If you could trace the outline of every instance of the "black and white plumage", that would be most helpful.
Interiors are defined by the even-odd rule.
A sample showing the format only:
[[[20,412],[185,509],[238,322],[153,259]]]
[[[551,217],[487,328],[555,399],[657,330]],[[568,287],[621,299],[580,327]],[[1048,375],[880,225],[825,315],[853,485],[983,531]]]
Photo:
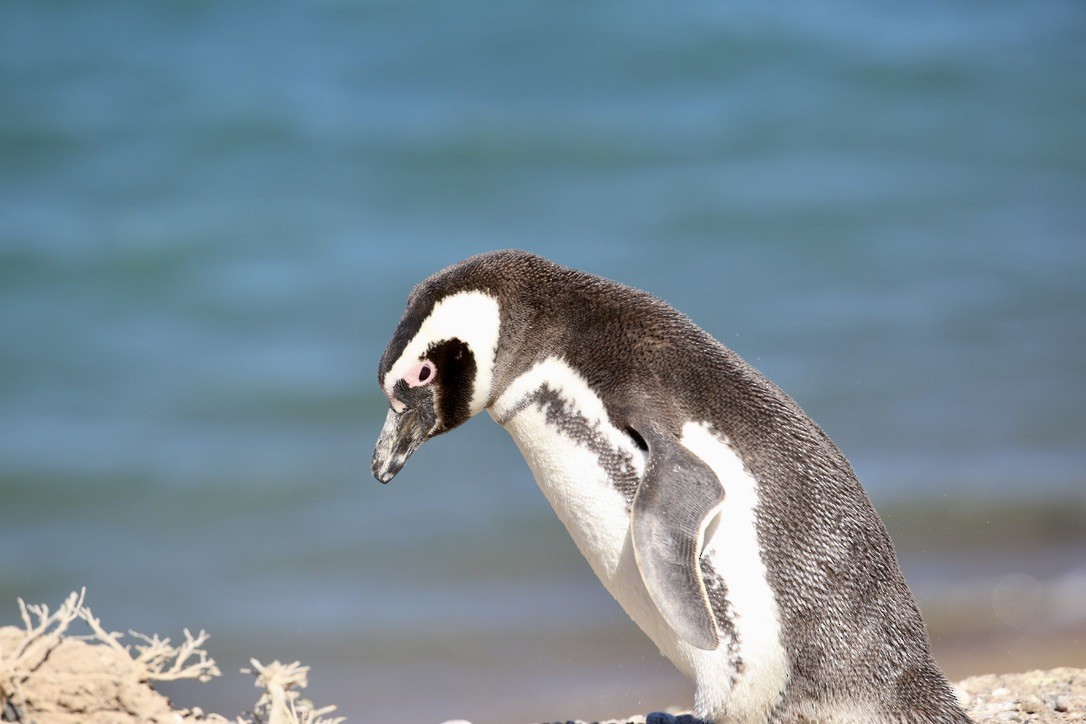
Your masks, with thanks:
[[[415,288],[379,366],[378,378],[391,406],[374,454],[373,474],[388,483],[422,441],[454,428],[484,409],[513,436],[547,498],[600,580],[664,654],[697,683],[695,713],[712,722],[968,722],[930,653],[926,630],[884,527],[845,458],[818,426],[780,389],[676,310],[650,294],[519,251],[499,251],[471,257],[428,278]]]

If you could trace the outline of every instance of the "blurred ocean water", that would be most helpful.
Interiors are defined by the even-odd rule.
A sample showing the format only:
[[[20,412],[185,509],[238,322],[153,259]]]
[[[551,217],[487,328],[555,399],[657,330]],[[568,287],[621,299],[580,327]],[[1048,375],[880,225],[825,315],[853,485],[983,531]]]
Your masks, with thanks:
[[[352,721],[524,720],[636,711],[684,689],[581,562],[506,434],[485,418],[427,444],[387,489],[369,477],[369,457],[386,405],[375,381],[376,364],[415,281],[476,251],[515,246],[649,290],[669,300],[792,394],[841,446],[898,537],[902,561],[925,605],[975,573],[981,586],[1024,574],[1072,593],[1083,574],[1086,480],[1086,10],[1075,2],[873,5],[852,0],[753,7],[616,3],[173,2],[118,4],[13,1],[0,4],[0,610],[14,623],[16,596],[53,603],[83,584],[104,624],[175,635],[183,626],[212,631],[212,652],[229,672],[256,656],[309,662],[315,700],[339,704]],[[253,701],[238,675],[220,685],[216,706],[236,712]]]

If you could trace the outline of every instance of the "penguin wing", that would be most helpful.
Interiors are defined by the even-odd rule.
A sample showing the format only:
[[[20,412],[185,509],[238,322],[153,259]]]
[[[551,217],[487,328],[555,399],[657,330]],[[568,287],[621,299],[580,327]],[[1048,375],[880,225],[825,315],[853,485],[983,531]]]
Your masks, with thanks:
[[[649,452],[645,473],[633,500],[631,530],[635,558],[648,592],[658,609],[682,640],[700,649],[711,650],[718,647],[719,639],[706,588],[701,576],[699,560],[704,540],[704,532],[711,515],[724,499],[724,492],[713,470],[671,435],[652,427],[643,435]]]

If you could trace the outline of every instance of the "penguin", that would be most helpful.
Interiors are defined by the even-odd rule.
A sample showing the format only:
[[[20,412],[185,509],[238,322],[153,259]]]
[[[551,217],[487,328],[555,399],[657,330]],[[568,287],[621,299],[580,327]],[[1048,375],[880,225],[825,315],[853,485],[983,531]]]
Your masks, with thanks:
[[[825,433],[777,386],[667,303],[649,293],[515,249],[479,254],[433,274],[414,288],[378,366],[378,381],[390,405],[371,463],[375,478],[387,484],[425,440],[453,429],[484,410],[513,437],[542,491],[600,581],[663,654],[696,683],[694,715],[705,723],[744,722],[970,722],[932,656],[924,622],[898,565],[892,541],[847,460]]]

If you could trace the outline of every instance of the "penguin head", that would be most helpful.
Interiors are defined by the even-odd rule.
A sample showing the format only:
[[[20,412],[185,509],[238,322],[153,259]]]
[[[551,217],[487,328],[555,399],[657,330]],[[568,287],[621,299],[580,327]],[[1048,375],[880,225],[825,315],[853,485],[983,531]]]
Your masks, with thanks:
[[[409,298],[406,311],[391,339],[379,365],[378,380],[391,405],[375,448],[372,464],[373,475],[382,483],[387,483],[396,475],[416,449],[429,438],[455,428],[486,407],[490,400],[500,321],[498,301],[494,294],[477,287],[450,288],[450,274],[435,276],[416,287]]]

